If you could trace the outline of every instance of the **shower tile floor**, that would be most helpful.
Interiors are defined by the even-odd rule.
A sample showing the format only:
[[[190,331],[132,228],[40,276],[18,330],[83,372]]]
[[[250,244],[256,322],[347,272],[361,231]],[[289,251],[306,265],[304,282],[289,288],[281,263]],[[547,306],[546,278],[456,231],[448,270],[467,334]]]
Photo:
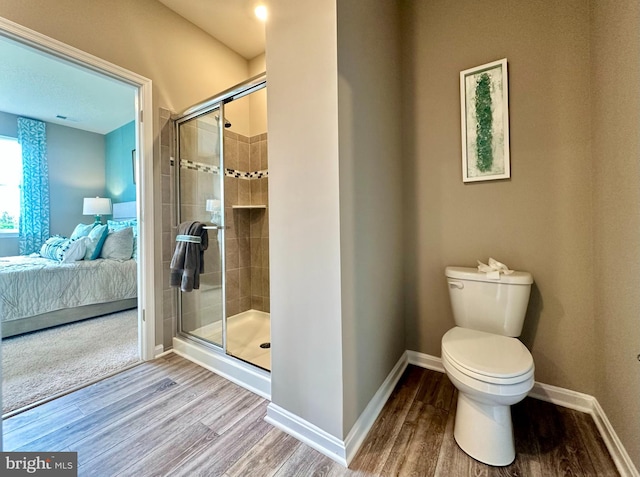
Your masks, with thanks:
[[[227,318],[227,353],[260,367],[269,370],[271,369],[271,363],[270,348],[263,348],[259,345],[270,342],[270,314],[265,312],[254,310],[247,311]],[[205,333],[194,333],[209,341],[216,343],[222,343],[222,330],[220,329]]]

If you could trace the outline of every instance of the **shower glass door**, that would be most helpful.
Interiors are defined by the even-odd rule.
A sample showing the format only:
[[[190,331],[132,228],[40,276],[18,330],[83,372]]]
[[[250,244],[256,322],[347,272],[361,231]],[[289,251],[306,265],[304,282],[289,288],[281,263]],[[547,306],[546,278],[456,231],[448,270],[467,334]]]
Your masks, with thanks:
[[[200,287],[190,292],[178,292],[178,315],[180,332],[198,340],[224,347],[225,286],[223,278],[224,262],[224,172],[222,160],[222,126],[218,118],[225,117],[221,113],[222,106],[218,105],[212,110],[181,120],[177,124],[177,141],[176,186],[178,234],[182,233],[179,227],[186,222],[198,221],[205,224],[209,243],[204,253],[204,271],[200,275]]]
[[[271,370],[270,329],[270,295],[269,268],[268,147],[266,86],[253,88],[250,93],[234,100],[225,106],[226,127],[224,131],[224,168],[228,175],[225,179],[225,203],[228,228],[225,244],[226,312],[226,353],[265,370]]]

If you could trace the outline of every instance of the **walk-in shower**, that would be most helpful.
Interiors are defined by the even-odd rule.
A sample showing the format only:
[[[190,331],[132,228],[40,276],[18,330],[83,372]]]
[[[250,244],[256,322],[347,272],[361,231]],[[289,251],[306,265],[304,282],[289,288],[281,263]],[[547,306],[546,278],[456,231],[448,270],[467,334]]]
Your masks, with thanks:
[[[194,351],[196,361],[206,361],[205,354],[213,361],[203,363],[224,374],[229,374],[231,368],[245,371],[254,376],[269,377],[261,372],[270,370],[270,337],[268,175],[266,101],[266,75],[261,75],[204,102],[175,117],[176,145],[174,166],[177,227],[180,223],[194,221],[203,222],[208,233],[208,247],[204,253],[204,271],[200,276],[200,288],[191,292],[177,292],[177,336],[173,343],[175,349],[188,355],[189,350]],[[224,370],[217,367],[222,361]]]

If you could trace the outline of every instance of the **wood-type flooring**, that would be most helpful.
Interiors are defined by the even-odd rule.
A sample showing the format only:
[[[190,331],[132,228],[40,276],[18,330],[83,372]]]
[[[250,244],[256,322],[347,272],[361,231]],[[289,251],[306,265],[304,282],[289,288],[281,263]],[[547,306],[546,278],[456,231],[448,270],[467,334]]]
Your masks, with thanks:
[[[90,477],[109,476],[225,476],[277,477],[344,476],[444,476],[448,477],[469,476],[614,476],[619,475],[590,415],[529,398],[512,407],[517,457],[512,465],[500,468],[484,465],[469,457],[456,446],[453,430],[457,392],[444,374],[412,366],[408,367],[353,461],[347,469],[264,421],[268,402],[236,385],[174,354],[169,354],[5,420],[4,451],[78,451],[78,475]]]

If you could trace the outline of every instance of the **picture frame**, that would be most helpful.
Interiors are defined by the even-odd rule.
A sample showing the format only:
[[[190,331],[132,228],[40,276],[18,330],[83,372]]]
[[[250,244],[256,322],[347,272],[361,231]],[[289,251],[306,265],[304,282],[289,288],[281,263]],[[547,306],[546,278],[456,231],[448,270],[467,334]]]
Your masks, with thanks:
[[[463,182],[472,182],[505,179],[510,179],[509,127],[508,104],[508,81],[507,58],[465,70],[460,73],[461,115],[462,162]]]
[[[136,153],[136,149],[131,150],[132,166],[132,170],[133,184],[137,184],[137,170]]]

